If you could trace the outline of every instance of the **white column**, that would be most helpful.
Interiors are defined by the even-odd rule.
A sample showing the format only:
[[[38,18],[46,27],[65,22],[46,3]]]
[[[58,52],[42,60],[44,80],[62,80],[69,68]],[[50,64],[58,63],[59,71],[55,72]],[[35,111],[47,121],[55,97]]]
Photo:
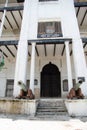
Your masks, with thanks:
[[[5,9],[2,17],[2,21],[0,27],[0,37],[1,37],[3,29],[4,22],[5,20],[6,11]],[[5,7],[7,7],[8,1],[9,0],[6,0]]]
[[[78,79],[78,77],[85,77],[85,81],[87,76],[86,72],[87,68],[86,67],[86,63],[84,53],[82,42],[80,38],[77,39],[73,39],[72,47],[73,51],[73,55],[74,63],[75,71],[76,79]]]
[[[34,95],[34,77],[35,65],[35,43],[32,43],[32,49],[31,62],[30,75],[30,88],[32,91]]]
[[[21,30],[20,35],[20,37],[18,45],[17,57],[16,62],[15,76],[14,85],[14,89],[13,94],[14,96],[18,96],[19,92],[20,94],[20,89],[21,89],[19,85],[18,86],[18,81],[22,80],[21,81],[25,84],[26,84],[26,78],[27,66],[28,52],[28,43],[27,41],[28,37],[29,23],[30,9],[29,11],[30,2],[29,0],[25,0],[24,5],[23,17]],[[27,17],[27,21],[26,19]]]
[[[69,42],[67,40],[65,43],[66,52],[66,56],[67,66],[68,80],[68,84],[69,92],[72,87],[73,87],[72,78],[71,65],[70,57],[69,48]]]
[[[22,80],[22,83],[23,81],[25,85],[26,83],[26,75],[27,65],[28,49],[28,45],[27,40],[32,39],[36,39],[37,37],[37,18],[38,14],[37,16],[38,7],[37,9],[38,5],[38,0],[25,0],[24,5],[23,17],[21,30],[20,35],[20,40],[18,44],[18,49],[16,63],[15,77],[14,86],[14,91],[13,95],[16,96],[18,96],[19,92],[20,94],[20,89],[21,89],[19,85],[18,86],[18,81],[21,80]]]
[[[16,96],[18,96],[20,92],[20,88],[21,89],[19,85],[18,86],[18,81],[22,81],[26,86],[26,77],[27,67],[28,53],[28,44],[27,40],[20,40],[19,43],[17,55],[16,64],[15,74],[14,87],[13,95]]]

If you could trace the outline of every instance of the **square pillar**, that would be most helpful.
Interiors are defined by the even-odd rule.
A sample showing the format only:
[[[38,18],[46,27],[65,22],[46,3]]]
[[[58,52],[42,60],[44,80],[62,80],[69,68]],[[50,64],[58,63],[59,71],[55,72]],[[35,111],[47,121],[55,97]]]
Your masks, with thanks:
[[[72,76],[71,65],[70,57],[69,46],[69,42],[67,40],[65,43],[66,55],[67,68],[68,80],[68,89],[69,87],[68,91],[70,91],[70,90],[73,86],[72,80]]]
[[[34,77],[35,73],[34,75],[35,71],[35,44],[37,43],[32,43],[32,50],[31,61],[30,74],[30,88],[32,91],[34,95]]]
[[[29,11],[30,2],[29,0],[25,0],[24,5],[24,7],[23,16],[21,29],[19,42],[18,45],[17,57],[16,62],[15,76],[14,85],[14,89],[13,94],[14,96],[18,96],[20,92],[21,87],[20,86],[19,84],[18,86],[18,81],[22,81],[26,86],[26,75],[27,67],[28,53],[28,36],[29,24],[30,10]],[[26,19],[27,17],[27,21]]]

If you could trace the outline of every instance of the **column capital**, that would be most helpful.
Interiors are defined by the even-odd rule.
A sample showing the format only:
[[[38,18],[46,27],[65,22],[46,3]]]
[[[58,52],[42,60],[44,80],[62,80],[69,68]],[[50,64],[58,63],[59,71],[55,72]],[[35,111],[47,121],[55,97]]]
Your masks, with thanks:
[[[33,44],[36,45],[36,42],[31,42],[32,46]]]
[[[69,41],[65,41],[64,43],[66,48],[67,45],[68,47],[69,45]]]

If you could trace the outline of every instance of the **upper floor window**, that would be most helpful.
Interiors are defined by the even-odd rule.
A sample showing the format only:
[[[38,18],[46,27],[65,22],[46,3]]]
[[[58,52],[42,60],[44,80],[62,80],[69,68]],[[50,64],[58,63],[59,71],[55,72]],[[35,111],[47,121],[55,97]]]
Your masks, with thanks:
[[[57,0],[39,0],[39,2],[50,1],[59,1]]]
[[[38,33],[37,37],[40,38],[44,38],[57,37],[62,37],[61,23],[62,22],[39,22],[38,25]]]
[[[18,3],[26,1],[24,0],[17,0]]]

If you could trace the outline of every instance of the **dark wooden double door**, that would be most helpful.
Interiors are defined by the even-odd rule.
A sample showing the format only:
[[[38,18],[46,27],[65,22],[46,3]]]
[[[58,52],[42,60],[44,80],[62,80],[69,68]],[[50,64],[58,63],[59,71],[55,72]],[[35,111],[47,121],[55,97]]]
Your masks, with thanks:
[[[61,95],[61,90],[60,77],[60,73],[57,67],[54,65],[50,63],[46,65],[43,69],[41,73],[41,97],[60,97]]]

